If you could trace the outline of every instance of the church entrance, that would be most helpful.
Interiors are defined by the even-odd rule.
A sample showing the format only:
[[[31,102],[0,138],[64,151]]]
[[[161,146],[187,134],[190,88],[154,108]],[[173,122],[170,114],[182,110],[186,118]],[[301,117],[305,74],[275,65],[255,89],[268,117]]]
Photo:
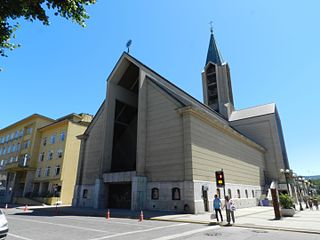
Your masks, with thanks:
[[[131,183],[122,183],[118,184],[110,184],[109,187],[108,202],[109,208],[116,208],[127,209],[131,209],[131,192],[132,188],[131,187]]]

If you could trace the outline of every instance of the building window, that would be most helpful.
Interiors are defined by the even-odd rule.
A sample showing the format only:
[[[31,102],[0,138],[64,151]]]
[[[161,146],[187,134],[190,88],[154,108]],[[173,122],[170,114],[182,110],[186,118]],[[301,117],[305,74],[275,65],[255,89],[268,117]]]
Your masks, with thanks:
[[[12,146],[12,152],[14,153],[16,150],[17,145],[15,144],[13,145]]]
[[[159,189],[157,188],[152,188],[151,193],[151,198],[154,200],[158,200],[159,198]]]
[[[55,168],[55,176],[58,176],[60,173],[60,169],[61,171],[60,165],[57,165]]]
[[[231,189],[228,189],[228,195],[230,199],[232,198],[232,194]]]
[[[14,138],[14,133],[11,133],[10,140],[13,140]]]
[[[57,156],[58,158],[62,158],[63,154],[63,151],[62,150],[58,150],[57,152]]]
[[[32,133],[32,129],[33,131],[32,127],[29,127],[27,130],[27,135],[33,134]]]
[[[17,139],[19,136],[19,131],[16,131],[15,134],[14,138]]]
[[[60,135],[60,140],[62,143],[65,139],[65,132],[61,132]]]
[[[37,177],[41,177],[41,168],[37,168],[36,175]]]
[[[19,134],[21,138],[24,134],[24,129],[22,129]]]
[[[2,148],[0,148],[0,157],[2,154]]]
[[[84,189],[83,191],[82,198],[88,198],[88,189]]]
[[[43,146],[46,146],[47,142],[47,137],[44,137],[42,142]]]
[[[248,198],[248,191],[246,189],[245,192],[246,198]]]
[[[28,140],[24,142],[24,149],[26,149],[30,147],[30,140]]]
[[[255,197],[254,190],[252,190],[252,197],[254,198]]]
[[[221,197],[221,193],[220,189],[216,189],[216,194],[217,194],[220,199]]]
[[[39,154],[39,160],[41,163],[44,159],[45,152],[43,152]]]
[[[51,135],[50,139],[50,143],[53,144],[54,144],[56,139],[56,135],[54,134],[52,135]]]
[[[50,166],[48,166],[45,170],[45,176],[48,176],[46,177],[50,176]]]
[[[11,145],[9,145],[7,149],[7,150],[8,155],[11,151]]]
[[[52,150],[48,152],[48,160],[52,160],[53,158],[53,151]]]
[[[180,200],[180,189],[178,188],[172,188],[172,200]]]
[[[237,197],[240,198],[241,198],[240,191],[241,190],[237,189]]]
[[[5,141],[6,142],[10,141],[9,140],[9,137],[11,136],[7,135]]]
[[[17,146],[17,151],[20,151],[20,143],[18,143]]]
[[[4,147],[3,150],[3,155],[7,154],[6,153],[6,147]]]

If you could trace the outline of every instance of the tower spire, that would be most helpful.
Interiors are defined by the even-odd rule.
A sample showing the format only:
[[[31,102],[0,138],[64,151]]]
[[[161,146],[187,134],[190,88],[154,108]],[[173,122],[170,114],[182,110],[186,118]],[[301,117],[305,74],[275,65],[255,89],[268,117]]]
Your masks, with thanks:
[[[221,57],[218,49],[216,44],[213,32],[213,23],[211,20],[210,25],[210,33],[211,31],[210,38],[209,47],[208,49],[206,63],[205,65],[207,65],[209,61],[210,62],[214,63],[218,65],[222,65],[222,57]]]

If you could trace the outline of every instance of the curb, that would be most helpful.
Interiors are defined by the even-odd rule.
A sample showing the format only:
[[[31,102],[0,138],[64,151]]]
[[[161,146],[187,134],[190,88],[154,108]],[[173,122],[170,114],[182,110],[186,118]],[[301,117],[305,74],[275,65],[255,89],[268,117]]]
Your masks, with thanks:
[[[232,226],[242,228],[261,229],[267,230],[284,231],[295,232],[299,233],[316,234],[320,234],[320,231],[314,230],[303,229],[289,228],[280,227],[264,226],[257,225],[237,224],[232,224]],[[222,224],[220,224],[216,222],[200,221],[191,220],[167,219],[155,218],[151,218],[148,220],[159,221],[175,222],[188,223],[199,224],[203,224],[207,225],[212,226],[218,225],[222,227],[226,227]]]
[[[266,226],[253,225],[239,224],[234,224],[231,226],[244,228],[261,229],[270,230],[283,231],[287,231],[300,233],[315,234],[320,234],[320,231],[314,230],[303,229],[291,228],[278,227]]]

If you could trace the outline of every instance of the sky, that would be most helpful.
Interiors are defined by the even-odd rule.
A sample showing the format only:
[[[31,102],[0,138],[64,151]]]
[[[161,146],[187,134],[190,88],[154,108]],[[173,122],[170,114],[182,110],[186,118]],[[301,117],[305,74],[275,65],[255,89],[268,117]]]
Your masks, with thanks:
[[[122,53],[128,40],[132,39],[130,54],[202,102],[202,91],[201,72],[204,68],[210,35],[210,21],[212,21],[216,41],[224,60],[230,65],[235,106],[236,110],[273,102],[276,103],[281,119],[290,166],[299,175],[320,175],[319,153],[320,145],[320,131],[317,122],[320,116],[318,109],[320,82],[317,78],[320,67],[320,13],[320,0],[310,0],[303,2],[296,0],[270,0],[266,1],[246,0],[239,1],[233,0],[218,1],[214,0],[164,0],[160,1],[140,0],[133,1],[125,0],[98,0],[96,4],[87,7],[90,17],[85,28],[59,17],[50,17],[50,26],[44,26],[38,22],[31,23],[21,20],[16,42],[21,43],[21,47],[9,53],[9,58],[0,58],[0,67],[4,69],[0,74],[0,96],[3,102],[0,113],[0,128],[3,128],[32,114],[37,113],[53,118],[58,118],[73,112],[95,114],[105,97],[106,91],[106,80]]]

